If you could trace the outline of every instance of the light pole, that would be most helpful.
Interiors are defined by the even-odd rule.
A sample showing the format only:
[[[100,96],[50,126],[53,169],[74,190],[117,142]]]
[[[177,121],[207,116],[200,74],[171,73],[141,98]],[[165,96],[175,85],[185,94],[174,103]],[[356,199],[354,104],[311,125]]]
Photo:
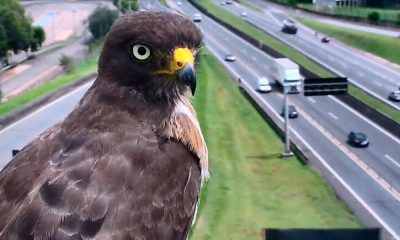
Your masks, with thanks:
[[[289,125],[289,118],[288,99],[288,94],[290,86],[286,83],[284,85],[283,83],[284,95],[284,122],[285,140],[284,149],[282,153],[281,152],[281,157],[289,157],[294,155],[292,151],[291,153],[290,146],[289,130],[290,132]]]

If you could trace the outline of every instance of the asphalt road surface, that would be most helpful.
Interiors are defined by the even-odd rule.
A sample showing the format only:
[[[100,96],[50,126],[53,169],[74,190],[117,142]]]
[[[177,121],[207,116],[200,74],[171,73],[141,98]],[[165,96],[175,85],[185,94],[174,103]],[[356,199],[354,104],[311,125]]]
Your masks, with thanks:
[[[85,42],[90,36],[83,21],[99,4],[98,2],[78,3],[65,3],[61,2],[55,3],[30,4],[25,6],[28,15],[32,16],[34,20],[34,25],[40,25],[46,30],[46,40],[44,45],[48,45],[63,41],[75,36],[80,38],[63,47],[45,54],[39,55],[36,59],[27,61],[16,66],[15,68],[8,70],[0,75],[0,85],[3,95],[6,99],[20,94],[28,89],[34,87],[43,82],[52,80],[62,73],[62,69],[59,65],[59,60],[62,55],[70,56],[75,60],[83,59],[87,55],[88,51]]]
[[[386,239],[388,232],[396,239],[400,239],[400,226],[397,221],[400,217],[399,187],[400,159],[399,139],[395,138],[331,97],[319,97],[307,98],[300,95],[290,95],[291,103],[296,106],[300,114],[300,118],[289,121],[292,134],[303,140],[311,151],[317,153],[321,161],[332,174],[354,197],[360,204],[360,208],[365,208],[376,220],[367,225],[373,226],[382,225],[386,231]],[[232,63],[224,63],[230,69],[242,78],[243,83],[255,88],[257,79],[266,74],[267,68],[266,63],[272,60],[266,55],[237,37],[203,15],[203,21],[197,25],[204,31],[206,45],[222,62],[225,54],[230,53],[235,54],[238,60]],[[11,158],[11,149],[19,149],[45,129],[62,119],[85,91],[81,89],[46,107],[42,110],[39,110],[18,122],[0,131],[0,159],[3,167]],[[357,129],[367,133],[371,141],[371,146],[366,149],[356,149],[348,146],[345,141],[348,131],[353,129]],[[256,95],[263,101],[263,105],[273,110],[277,114],[281,113],[283,99],[281,93],[275,89],[272,93]],[[179,8],[191,18],[198,11],[186,2]],[[156,1],[152,4],[157,6]]]
[[[322,43],[319,37],[315,37],[315,31],[303,26],[299,26],[299,31],[294,35],[288,34],[281,32],[282,24],[283,20],[290,16],[284,12],[273,9],[273,5],[267,4],[261,0],[250,0],[255,4],[269,11],[266,13],[261,13],[247,8],[236,3],[229,5],[220,6],[225,9],[232,12],[238,16],[243,12],[247,12],[246,21],[262,29],[274,37],[297,49],[301,52],[339,75],[348,77],[350,81],[360,88],[370,93],[387,104],[399,110],[400,110],[400,103],[393,102],[387,99],[390,92],[398,90],[400,83],[400,67],[394,67],[386,61],[377,58],[362,52],[348,47],[334,40],[329,43]]]
[[[299,95],[291,95],[291,104],[295,105],[300,113],[300,118],[290,121],[292,133],[304,140],[310,148],[318,154],[339,176],[350,192],[359,198],[360,204],[369,211],[386,230],[397,239],[400,239],[400,225],[396,223],[400,216],[400,159],[399,140],[386,132],[332,97],[303,97]],[[235,63],[224,63],[254,89],[258,78],[267,74],[267,63],[272,60],[266,55],[203,15],[203,21],[197,24],[204,33],[206,46],[210,49],[222,60],[226,54],[233,53],[238,59]],[[346,143],[347,135],[351,130],[359,130],[370,136],[371,144],[367,149],[358,149],[351,147]],[[283,95],[275,89],[272,93],[259,95],[267,106],[271,107],[278,115],[281,111],[283,102]],[[179,8],[190,18],[199,11],[186,2]]]

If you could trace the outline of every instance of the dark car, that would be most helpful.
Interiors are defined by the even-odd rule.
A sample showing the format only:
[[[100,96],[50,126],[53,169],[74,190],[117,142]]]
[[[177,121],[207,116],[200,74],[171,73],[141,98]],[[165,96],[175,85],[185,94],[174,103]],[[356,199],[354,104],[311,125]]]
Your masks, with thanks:
[[[369,141],[367,135],[363,134],[365,133],[357,132],[353,132],[353,131],[349,133],[348,138],[348,143],[353,146],[356,147],[366,147],[369,145]]]
[[[295,107],[296,106],[290,105],[288,107],[288,117],[291,119],[297,118],[298,117],[298,113]],[[285,108],[283,106],[281,114],[282,117],[285,117],[285,111],[284,113]]]
[[[327,37],[322,37],[321,40],[321,42],[325,43],[329,43],[330,39]]]
[[[224,2],[229,5],[233,4],[233,1],[231,0],[227,0],[229,1]]]
[[[296,34],[297,32],[297,28],[295,22],[291,20],[287,19],[283,21],[282,33],[283,32],[289,34]]]
[[[395,91],[390,93],[388,97],[389,100],[397,102],[400,102],[400,89],[399,91]]]

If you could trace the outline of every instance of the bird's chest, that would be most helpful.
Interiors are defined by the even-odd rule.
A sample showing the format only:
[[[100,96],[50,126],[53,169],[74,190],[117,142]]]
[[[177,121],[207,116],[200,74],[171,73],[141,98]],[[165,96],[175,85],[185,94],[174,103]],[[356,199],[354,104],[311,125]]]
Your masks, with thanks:
[[[188,102],[180,101],[176,106],[172,113],[170,118],[167,122],[166,127],[164,131],[164,135],[176,139],[184,144],[193,152],[197,155],[200,161],[201,172],[202,176],[202,181],[206,180],[209,174],[208,171],[208,152],[206,144],[197,119],[196,114],[192,106]]]

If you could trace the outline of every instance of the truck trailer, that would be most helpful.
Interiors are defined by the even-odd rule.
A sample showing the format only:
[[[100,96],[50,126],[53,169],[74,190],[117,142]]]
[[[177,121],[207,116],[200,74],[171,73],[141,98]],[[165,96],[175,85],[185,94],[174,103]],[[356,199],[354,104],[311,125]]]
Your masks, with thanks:
[[[270,74],[277,84],[283,88],[284,84],[285,84],[290,87],[288,93],[299,93],[301,90],[301,82],[303,78],[300,74],[299,67],[300,66],[289,59],[285,58],[277,58],[272,61],[271,66],[269,66]]]

